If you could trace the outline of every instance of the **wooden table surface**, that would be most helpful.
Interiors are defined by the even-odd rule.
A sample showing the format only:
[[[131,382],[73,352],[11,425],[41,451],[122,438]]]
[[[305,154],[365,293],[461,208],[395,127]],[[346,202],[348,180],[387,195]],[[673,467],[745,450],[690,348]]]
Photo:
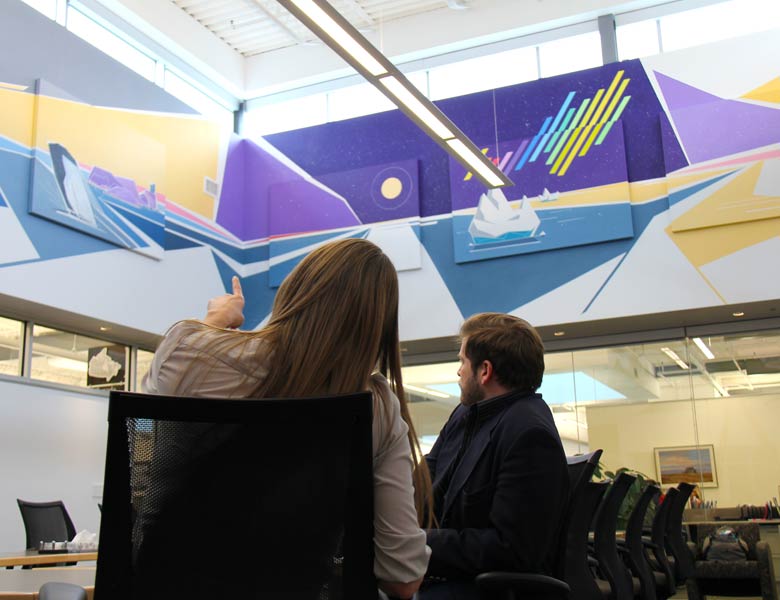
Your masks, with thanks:
[[[0,569],[0,600],[37,600],[39,589],[44,583],[54,581],[74,584],[86,588],[89,600],[93,597],[96,567],[66,567],[54,568],[33,569],[25,570],[18,569],[10,570]]]
[[[87,552],[51,554],[40,554],[34,550],[27,550],[13,553],[0,553],[0,568],[28,565],[48,565],[60,563],[88,561],[92,561],[97,560],[97,552]]]

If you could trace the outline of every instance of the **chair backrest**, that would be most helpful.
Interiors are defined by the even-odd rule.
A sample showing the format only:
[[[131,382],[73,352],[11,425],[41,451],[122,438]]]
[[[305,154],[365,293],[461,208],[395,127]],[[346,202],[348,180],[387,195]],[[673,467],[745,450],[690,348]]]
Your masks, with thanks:
[[[372,402],[370,392],[320,399],[234,400],[164,397],[113,391],[110,396],[108,441],[95,595],[97,600],[118,599],[257,597],[300,599],[376,598],[376,583],[373,574]]]
[[[675,576],[678,586],[694,573],[694,561],[683,537],[682,530],[682,519],[685,506],[695,486],[681,481],[677,487],[678,493],[672,497],[667,518],[665,534],[666,538],[666,547],[675,559],[674,564]]]
[[[594,549],[600,567],[610,584],[612,591],[612,597],[616,600],[624,600],[633,598],[633,590],[630,574],[618,554],[616,540],[616,526],[618,513],[622,503],[629,489],[637,477],[622,471],[617,477],[608,490],[596,516],[594,530]]]
[[[570,481],[570,489],[572,498],[574,496],[576,488],[585,482],[590,480],[597,466],[604,449],[598,449],[590,453],[578,455],[567,456],[567,462]]]
[[[666,525],[668,518],[669,509],[674,502],[674,497],[680,492],[675,488],[670,488],[666,493],[662,502],[658,504],[654,517],[651,530],[652,552],[660,572],[664,574],[667,582],[666,593],[671,596],[676,592],[676,580],[666,552]]]
[[[654,575],[645,555],[644,546],[642,538],[644,521],[650,503],[660,492],[660,487],[653,485],[647,485],[643,491],[632,510],[626,525],[625,540],[632,571],[640,581],[640,595],[643,600],[656,600],[656,587]]]
[[[593,516],[609,485],[605,482],[594,482],[586,481],[578,489],[572,499],[569,511],[569,524],[566,534],[566,553],[563,562],[563,568],[558,577],[564,581],[571,587],[571,597],[580,600],[603,600],[603,596],[591,572],[588,562],[589,545],[588,540],[590,526]]]
[[[47,502],[29,502],[17,498],[18,504],[24,524],[26,536],[26,548],[38,550],[40,541],[50,542],[55,541],[71,541],[76,533],[74,525],[62,500]]]

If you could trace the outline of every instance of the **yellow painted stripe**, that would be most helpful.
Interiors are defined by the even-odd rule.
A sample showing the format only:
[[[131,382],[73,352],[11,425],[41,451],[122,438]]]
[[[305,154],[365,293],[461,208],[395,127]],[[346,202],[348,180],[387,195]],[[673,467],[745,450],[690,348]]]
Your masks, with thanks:
[[[607,92],[604,96],[597,109],[594,113],[592,119],[586,124],[592,125],[597,122],[608,103],[620,79],[623,75],[625,71],[621,70],[616,73],[616,74],[608,88]],[[625,90],[625,85],[629,80],[624,80],[624,85],[621,86],[621,89]]]
[[[573,145],[578,149],[581,144],[580,140],[585,133],[589,120],[596,106],[604,93],[604,89],[602,88],[597,91],[581,122],[584,126],[574,130],[574,134],[569,140],[550,172],[551,174],[555,174],[567,158],[569,150]]]
[[[468,171],[464,177],[463,181],[467,181],[473,178],[473,174],[471,171]],[[489,148],[487,147],[481,150],[481,151],[483,155],[487,155]]]
[[[603,127],[605,123],[603,120],[596,125],[586,143],[583,147],[579,155],[581,157],[586,155],[597,136]]]
[[[628,84],[631,80],[628,78],[622,81],[618,90],[616,94],[611,101],[607,110],[603,117],[602,122],[605,122],[609,120],[617,105],[617,104],[623,95]]]
[[[562,169],[558,172],[558,176],[564,176],[577,154],[584,141],[590,132],[594,125],[587,125],[584,129],[581,135],[579,136],[577,141],[571,152],[563,164]]]

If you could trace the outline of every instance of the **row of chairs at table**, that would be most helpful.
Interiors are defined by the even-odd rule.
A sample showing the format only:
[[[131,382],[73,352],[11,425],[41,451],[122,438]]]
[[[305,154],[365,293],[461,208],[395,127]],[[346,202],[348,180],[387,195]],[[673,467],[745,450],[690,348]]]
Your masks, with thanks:
[[[650,531],[644,529],[645,516],[649,507],[660,495],[660,488],[651,484],[643,490],[628,519],[624,539],[618,539],[616,527],[620,507],[636,477],[627,473],[620,473],[613,482],[592,482],[592,477],[603,451],[597,450],[591,453],[568,458],[571,495],[560,543],[555,578],[534,574],[502,573],[481,574],[476,580],[482,589],[504,600],[512,600],[529,597],[562,600],[664,600],[675,594],[677,587],[693,574],[693,558],[686,544],[682,529],[683,510],[694,486],[684,483],[668,490],[663,501],[657,506]]]

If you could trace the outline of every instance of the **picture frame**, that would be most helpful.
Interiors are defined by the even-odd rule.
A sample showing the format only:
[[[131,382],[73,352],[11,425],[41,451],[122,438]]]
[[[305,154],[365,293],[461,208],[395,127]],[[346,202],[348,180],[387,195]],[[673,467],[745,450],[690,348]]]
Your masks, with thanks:
[[[704,445],[696,445],[654,448],[656,471],[657,478],[662,486],[674,486],[681,482],[685,482],[707,488],[718,488],[718,483],[714,450],[714,445]]]

